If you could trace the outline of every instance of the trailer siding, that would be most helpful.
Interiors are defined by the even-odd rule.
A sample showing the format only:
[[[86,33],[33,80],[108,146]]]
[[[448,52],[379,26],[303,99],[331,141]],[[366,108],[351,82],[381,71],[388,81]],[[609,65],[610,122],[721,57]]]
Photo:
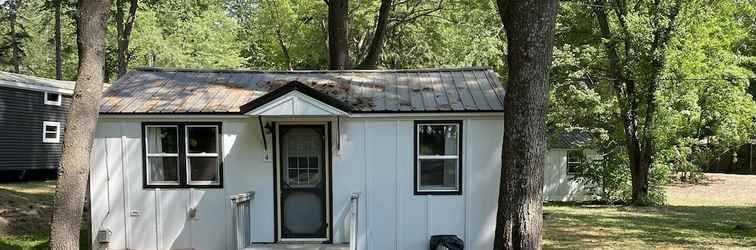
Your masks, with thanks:
[[[71,95],[62,95],[61,106],[49,105],[44,104],[45,92],[0,86],[0,128],[4,129],[0,135],[0,171],[11,170],[55,169],[58,165],[58,161],[62,150],[62,144],[67,111],[71,102]],[[61,139],[59,143],[42,143],[43,121],[61,122]]]

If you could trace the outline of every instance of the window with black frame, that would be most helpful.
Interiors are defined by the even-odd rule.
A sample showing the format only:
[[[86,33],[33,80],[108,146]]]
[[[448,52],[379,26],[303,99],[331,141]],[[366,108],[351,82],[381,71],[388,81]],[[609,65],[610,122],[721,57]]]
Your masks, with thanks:
[[[415,143],[416,155],[415,169],[416,181],[415,194],[461,194],[461,168],[462,164],[461,149],[461,121],[416,121],[416,139]]]
[[[144,163],[145,187],[159,187],[163,186],[172,187],[221,187],[220,130],[220,124],[144,124],[144,146],[145,158]]]
[[[568,150],[567,153],[566,166],[567,170],[567,174],[573,175],[579,172],[579,168],[584,158],[583,151],[581,150]]]

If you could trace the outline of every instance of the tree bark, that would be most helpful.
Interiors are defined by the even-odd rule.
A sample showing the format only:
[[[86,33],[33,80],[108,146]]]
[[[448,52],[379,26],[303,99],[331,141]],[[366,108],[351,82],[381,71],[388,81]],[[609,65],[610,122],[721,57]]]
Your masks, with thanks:
[[[348,38],[348,0],[328,0],[328,21],[329,69],[334,70],[340,70],[349,69],[350,65]]]
[[[626,76],[633,76],[629,69],[623,70],[623,64],[617,51],[617,39],[612,34],[609,26],[608,17],[606,10],[609,6],[605,0],[596,0],[593,9],[598,21],[599,29],[603,39],[605,40],[603,44],[606,50],[610,74],[612,77],[613,87],[620,106],[620,117],[622,121],[625,138],[625,146],[629,159],[629,166],[631,174],[633,201],[639,201],[644,200],[647,195],[647,177],[647,170],[645,175],[643,169],[647,169],[641,160],[643,157],[640,142],[638,135],[637,115],[638,107],[635,82]],[[624,20],[625,14],[621,7],[616,7],[616,12],[620,21]],[[630,41],[624,37],[626,60],[629,53]],[[628,32],[622,33],[627,36]],[[621,4],[617,6],[625,6]]]
[[[118,42],[117,55],[117,77],[119,78],[126,74],[130,58],[128,49],[130,40],[131,31],[132,31],[136,13],[138,6],[138,0],[130,0],[130,5],[128,15],[125,21],[123,10],[126,0],[116,0],[116,8],[117,38]]]
[[[65,128],[63,152],[59,165],[57,186],[54,201],[53,219],[51,225],[50,248],[54,250],[79,249],[79,236],[84,202],[86,195],[86,188],[89,170],[89,158],[102,94],[104,78],[102,68],[104,63],[106,27],[108,17],[110,13],[110,0],[79,0],[79,15],[77,43],[79,56],[77,83],[74,90],[73,98]]]
[[[546,148],[545,117],[548,107],[549,72],[551,66],[556,15],[558,7],[558,0],[496,0],[507,37],[507,54],[508,76],[507,93],[504,99],[504,104],[507,109],[504,119],[504,139],[498,213],[495,245],[495,249],[507,249],[510,245],[514,249],[541,249],[542,245],[543,173]],[[507,219],[511,220],[511,235],[507,235]]]
[[[57,81],[62,79],[62,67],[61,34],[61,19],[60,15],[61,7],[61,0],[53,0],[53,4],[55,19],[54,29],[55,29],[54,35],[55,49],[55,73]]]
[[[389,28],[388,25],[388,20],[390,15],[390,11],[393,4],[393,0],[382,0],[380,6],[378,20],[376,25],[376,29],[374,33],[373,38],[368,48],[367,54],[363,60],[356,68],[359,69],[376,69],[381,56],[382,51],[386,34]]]

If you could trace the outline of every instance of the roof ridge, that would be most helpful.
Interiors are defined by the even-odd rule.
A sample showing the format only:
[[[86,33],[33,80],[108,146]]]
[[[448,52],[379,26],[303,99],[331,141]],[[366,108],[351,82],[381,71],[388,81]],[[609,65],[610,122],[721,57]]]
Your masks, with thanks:
[[[183,72],[206,73],[261,73],[290,74],[305,74],[328,73],[400,73],[423,72],[449,72],[472,71],[491,71],[492,69],[484,67],[473,67],[451,68],[429,68],[407,69],[389,69],[367,70],[265,70],[243,69],[207,69],[185,68],[172,68],[150,67],[137,67],[132,70],[135,71],[162,72]]]

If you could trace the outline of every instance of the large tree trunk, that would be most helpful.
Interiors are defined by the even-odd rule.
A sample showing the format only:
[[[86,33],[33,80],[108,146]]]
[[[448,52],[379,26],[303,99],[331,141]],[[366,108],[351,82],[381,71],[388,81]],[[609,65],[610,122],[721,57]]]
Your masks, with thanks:
[[[497,218],[497,233],[507,233],[507,219],[511,219],[511,235],[496,235],[495,246],[504,249],[510,245],[515,249],[540,249],[542,244],[543,172],[546,148],[545,117],[548,107],[549,72],[552,60],[553,41],[555,29],[555,21],[558,5],[557,0],[496,0],[507,37],[507,62],[509,71],[507,89],[504,104],[507,110],[504,119],[504,137],[502,171],[500,192],[512,190],[507,193],[500,193],[499,202],[509,202],[510,204],[499,204]],[[505,199],[500,196],[510,196]]]
[[[604,46],[606,50],[609,69],[612,79],[613,85],[620,107],[620,117],[622,121],[625,140],[625,146],[628,156],[632,182],[632,194],[634,202],[644,200],[648,192],[647,175],[648,171],[642,160],[643,154],[638,134],[638,127],[637,123],[638,117],[637,113],[638,107],[635,82],[627,77],[633,75],[628,69],[624,70],[617,50],[617,39],[612,34],[609,25],[607,12],[606,11],[609,7],[605,0],[596,0],[593,9],[598,21],[599,30],[604,40]],[[624,20],[625,13],[617,8],[616,11],[620,20]],[[624,37],[625,46],[630,47],[631,41]],[[628,71],[627,74],[623,71]]]
[[[18,10],[21,4],[21,0],[9,0],[10,8],[9,18],[11,39],[10,43],[11,47],[11,64],[13,65],[13,69],[14,73],[20,73],[20,60],[21,62],[20,54],[21,54],[19,46],[20,46],[19,37],[16,32],[17,28]]]
[[[119,78],[126,74],[129,61],[130,60],[128,48],[129,48],[130,37],[133,26],[138,5],[138,0],[131,0],[128,15],[125,21],[123,10],[126,0],[116,0],[116,12],[117,34],[118,45],[117,52],[117,77]]]
[[[393,3],[393,0],[382,0],[381,2],[378,19],[375,31],[373,35],[373,38],[368,48],[368,51],[364,59],[356,68],[359,69],[376,69],[381,56],[382,51],[386,34],[389,28],[388,25],[388,20]]]
[[[55,50],[55,74],[57,80],[62,80],[62,72],[61,37],[61,19],[60,15],[61,5],[61,0],[53,0],[54,7],[53,5],[54,10],[55,20],[54,28],[55,30],[54,34]]]
[[[350,68],[349,50],[348,41],[348,0],[328,0],[328,31],[329,69],[336,70],[341,70]]]
[[[79,0],[79,11],[78,34],[77,38],[79,57],[78,76],[65,128],[63,151],[59,166],[58,179],[54,201],[53,219],[51,225],[50,247],[54,250],[63,249],[78,249],[83,207],[86,195],[86,188],[89,170],[89,159],[103,88],[103,77],[102,65],[104,64],[106,25],[110,10],[110,0]]]

